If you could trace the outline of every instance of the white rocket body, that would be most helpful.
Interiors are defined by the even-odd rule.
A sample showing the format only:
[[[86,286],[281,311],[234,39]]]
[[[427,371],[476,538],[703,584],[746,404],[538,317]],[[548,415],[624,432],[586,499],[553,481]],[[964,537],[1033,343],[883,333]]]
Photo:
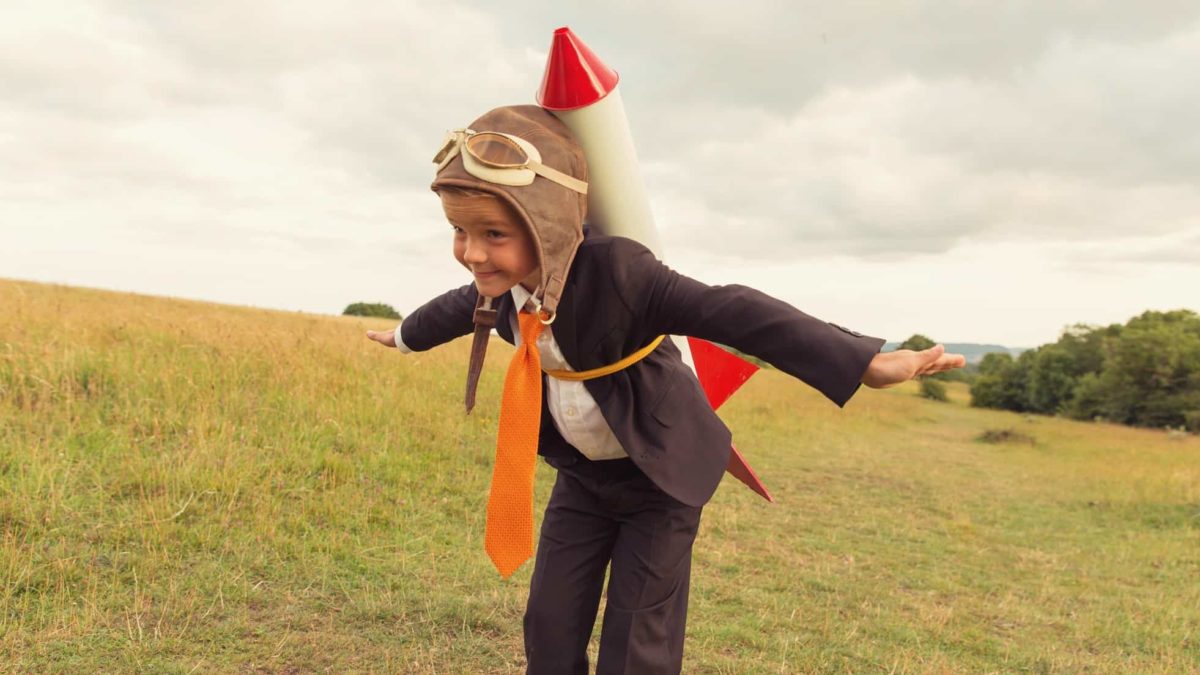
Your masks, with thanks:
[[[550,110],[570,129],[582,148],[588,164],[589,177],[587,223],[602,234],[633,239],[650,249],[661,261],[664,257],[661,239],[655,224],[623,103],[618,86],[601,99],[590,105],[572,110]],[[683,336],[669,336],[681,352],[682,360],[694,371],[695,367],[688,342]]]
[[[581,145],[589,165],[588,223],[603,234],[634,239],[649,248],[659,259],[663,258],[662,243],[654,221],[622,100],[618,86],[593,104],[577,109],[552,111],[572,132]]]

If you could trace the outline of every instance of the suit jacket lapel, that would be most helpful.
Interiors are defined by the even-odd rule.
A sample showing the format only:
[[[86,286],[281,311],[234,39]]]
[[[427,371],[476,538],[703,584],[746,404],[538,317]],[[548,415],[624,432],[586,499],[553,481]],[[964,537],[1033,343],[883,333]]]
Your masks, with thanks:
[[[515,344],[515,337],[512,330],[512,313],[514,310],[514,304],[511,293],[505,293],[494,301],[494,305],[497,310],[497,322],[496,329],[499,335],[510,344]]]
[[[569,279],[559,304],[556,317],[551,327],[555,341],[567,363],[577,370],[583,370],[587,367],[580,360],[578,337],[578,325],[576,309],[578,305],[575,301],[577,286]]]

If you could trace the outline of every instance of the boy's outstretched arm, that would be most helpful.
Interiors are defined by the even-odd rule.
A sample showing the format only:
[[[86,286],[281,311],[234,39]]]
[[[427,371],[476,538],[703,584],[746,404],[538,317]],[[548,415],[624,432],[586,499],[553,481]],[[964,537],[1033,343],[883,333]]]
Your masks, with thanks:
[[[473,320],[475,306],[478,296],[476,286],[472,283],[445,293],[431,300],[410,314],[397,329],[390,331],[367,331],[367,337],[388,347],[398,347],[405,351],[424,351],[472,332],[474,327]]]
[[[844,405],[862,383],[874,387],[891,386],[919,374],[953,367],[954,356],[941,361],[942,354],[908,351],[879,354],[885,340],[863,335],[807,315],[787,303],[743,285],[710,286],[675,272],[657,260],[649,250],[632,240],[616,238],[611,251],[615,288],[633,315],[646,322],[651,332],[695,336],[726,345],[760,358],[817,389],[839,405]]]

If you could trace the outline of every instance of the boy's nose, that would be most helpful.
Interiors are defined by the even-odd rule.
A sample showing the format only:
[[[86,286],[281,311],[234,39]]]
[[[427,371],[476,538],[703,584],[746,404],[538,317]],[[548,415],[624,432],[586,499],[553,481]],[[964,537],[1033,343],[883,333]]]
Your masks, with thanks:
[[[481,263],[486,262],[487,258],[482,246],[469,240],[468,239],[463,256],[464,261],[472,263]]]

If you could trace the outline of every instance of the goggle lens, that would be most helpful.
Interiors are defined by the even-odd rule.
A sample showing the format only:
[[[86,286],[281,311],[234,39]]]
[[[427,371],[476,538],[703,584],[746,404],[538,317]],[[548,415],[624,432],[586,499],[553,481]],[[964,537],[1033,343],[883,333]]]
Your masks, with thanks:
[[[528,161],[526,153],[512,140],[502,135],[488,132],[481,132],[468,137],[466,143],[467,149],[474,158],[488,165],[498,168],[516,168],[525,167]]]

